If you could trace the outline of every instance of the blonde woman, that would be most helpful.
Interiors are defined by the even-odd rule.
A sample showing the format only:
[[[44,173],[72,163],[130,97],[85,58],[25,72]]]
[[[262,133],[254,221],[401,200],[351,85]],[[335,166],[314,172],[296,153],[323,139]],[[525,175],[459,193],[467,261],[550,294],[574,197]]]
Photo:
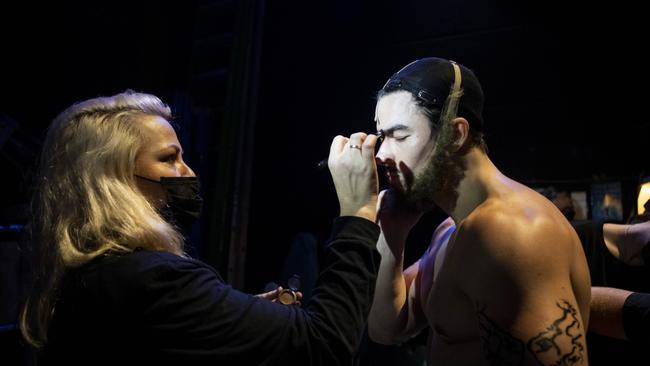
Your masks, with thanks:
[[[69,107],[52,122],[43,147],[38,185],[34,199],[32,240],[39,259],[35,266],[35,284],[22,314],[21,329],[26,340],[41,350],[41,360],[46,364],[103,364],[138,361],[186,364],[235,364],[239,365],[310,364],[332,365],[350,363],[359,342],[369,309],[378,263],[375,245],[380,232],[375,222],[377,183],[374,155],[375,136],[358,133],[346,138],[338,135],[332,143],[328,164],[339,196],[341,217],[335,219],[322,273],[310,304],[304,308],[283,305],[237,291],[228,286],[214,269],[185,255],[178,227],[199,216],[201,203],[197,178],[182,157],[183,150],[170,123],[170,109],[155,96],[128,91],[117,95],[86,100]]]

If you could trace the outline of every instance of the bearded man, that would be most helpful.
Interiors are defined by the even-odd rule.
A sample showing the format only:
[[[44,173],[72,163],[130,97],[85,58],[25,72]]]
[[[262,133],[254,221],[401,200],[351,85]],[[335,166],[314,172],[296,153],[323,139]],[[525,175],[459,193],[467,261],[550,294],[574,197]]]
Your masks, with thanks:
[[[393,75],[379,92],[376,108],[376,127],[384,140],[376,156],[379,165],[384,166],[391,189],[381,193],[378,208],[378,218],[381,229],[378,247],[382,257],[369,323],[369,335],[374,341],[385,344],[400,343],[430,326],[428,361],[430,365],[588,365],[585,335],[588,324],[590,295],[590,276],[580,241],[570,224],[558,209],[539,193],[505,176],[488,157],[484,139],[482,113],[484,98],[480,83],[472,71],[452,61],[436,58],[426,58],[412,62]],[[419,261],[404,270],[404,245],[409,232],[424,211],[439,205],[450,217],[435,230],[431,244]]]

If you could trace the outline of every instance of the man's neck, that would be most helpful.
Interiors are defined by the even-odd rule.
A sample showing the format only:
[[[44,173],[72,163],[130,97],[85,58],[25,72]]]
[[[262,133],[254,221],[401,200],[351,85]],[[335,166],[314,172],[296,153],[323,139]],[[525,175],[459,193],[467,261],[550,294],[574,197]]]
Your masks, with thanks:
[[[485,153],[476,148],[472,148],[467,154],[462,157],[465,169],[462,173],[462,177],[456,185],[452,187],[447,187],[438,196],[437,203],[445,212],[451,216],[457,225],[464,219],[477,207],[486,200],[489,188],[494,180],[500,177],[504,178]]]

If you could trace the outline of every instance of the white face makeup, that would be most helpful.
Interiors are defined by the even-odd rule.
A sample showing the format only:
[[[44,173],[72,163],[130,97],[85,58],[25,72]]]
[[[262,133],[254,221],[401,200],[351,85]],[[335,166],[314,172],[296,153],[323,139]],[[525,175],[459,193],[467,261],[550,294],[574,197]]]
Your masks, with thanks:
[[[415,177],[424,170],[430,160],[435,142],[431,137],[431,130],[428,119],[419,108],[410,92],[404,91],[396,91],[381,97],[376,106],[376,114],[377,130],[382,130],[385,134],[384,139],[376,155],[379,164],[385,166],[388,182],[394,188],[407,193],[411,188]]]

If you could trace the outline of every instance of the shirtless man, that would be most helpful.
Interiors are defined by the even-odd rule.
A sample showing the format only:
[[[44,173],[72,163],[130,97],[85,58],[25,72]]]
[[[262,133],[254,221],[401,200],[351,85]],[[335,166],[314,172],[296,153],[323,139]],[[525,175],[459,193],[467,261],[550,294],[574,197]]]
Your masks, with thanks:
[[[470,70],[447,60],[428,58],[413,62],[392,76],[379,93],[376,109],[377,128],[385,137],[377,155],[378,162],[385,167],[391,189],[381,193],[378,218],[382,231],[377,245],[382,257],[373,305],[369,319],[369,335],[374,341],[385,344],[400,343],[430,325],[429,360],[430,365],[588,365],[585,331],[588,325],[590,290],[589,272],[579,239],[569,223],[554,205],[535,191],[503,175],[487,156],[481,131],[483,95],[479,82]],[[436,204],[451,216],[435,231],[432,245],[418,262],[404,272],[403,266],[404,244],[408,234],[423,212]]]

